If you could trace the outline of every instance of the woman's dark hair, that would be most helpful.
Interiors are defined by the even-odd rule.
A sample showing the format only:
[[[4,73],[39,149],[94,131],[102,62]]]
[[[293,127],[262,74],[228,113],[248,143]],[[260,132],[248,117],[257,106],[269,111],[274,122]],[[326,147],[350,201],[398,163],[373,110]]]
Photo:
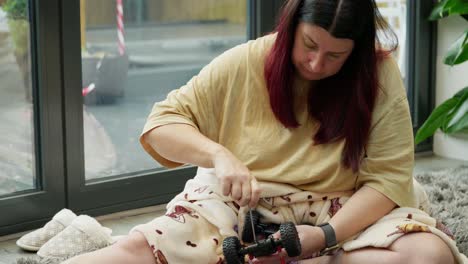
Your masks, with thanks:
[[[318,26],[326,30],[336,38],[345,38],[354,40],[354,48],[339,72],[332,76],[321,80],[309,91],[308,106],[310,115],[320,122],[320,127],[313,139],[316,145],[335,142],[344,138],[345,142],[342,158],[342,164],[356,172],[358,171],[370,133],[371,118],[379,87],[377,66],[379,61],[397,49],[398,44],[396,36],[380,14],[374,0],[288,0],[283,7],[276,29],[277,35],[275,43],[266,58],[264,70],[270,99],[271,108],[277,119],[287,128],[295,128],[300,125],[295,117],[293,105],[294,96],[292,87],[295,69],[292,60],[292,51],[296,29],[299,22],[303,22]],[[377,35],[378,28],[392,45],[385,51]]]

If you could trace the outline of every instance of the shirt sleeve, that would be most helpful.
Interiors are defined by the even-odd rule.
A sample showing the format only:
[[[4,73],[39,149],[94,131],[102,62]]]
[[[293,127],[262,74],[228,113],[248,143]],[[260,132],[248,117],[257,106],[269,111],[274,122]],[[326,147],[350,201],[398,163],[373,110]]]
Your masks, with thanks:
[[[413,180],[412,175],[414,163],[414,152],[413,131],[408,103],[405,90],[402,83],[398,67],[394,62],[391,62],[382,67],[384,72],[380,77],[383,94],[384,99],[376,100],[378,104],[376,114],[373,114],[373,119],[369,140],[366,149],[365,156],[358,175],[356,185],[357,189],[363,186],[368,186],[380,192],[396,203],[400,207],[414,207],[413,184]]]
[[[222,114],[226,91],[228,87],[231,72],[235,70],[238,66],[242,49],[241,45],[234,48],[223,53],[207,65],[195,76],[183,86],[170,92],[164,101],[155,103],[148,117],[142,133],[140,137],[140,142],[143,148],[158,162],[162,165],[169,168],[180,166],[182,164],[168,160],[157,153],[144,139],[145,134],[158,127],[170,124],[186,124],[195,128],[212,140],[217,141],[218,137],[220,122],[220,117]]]

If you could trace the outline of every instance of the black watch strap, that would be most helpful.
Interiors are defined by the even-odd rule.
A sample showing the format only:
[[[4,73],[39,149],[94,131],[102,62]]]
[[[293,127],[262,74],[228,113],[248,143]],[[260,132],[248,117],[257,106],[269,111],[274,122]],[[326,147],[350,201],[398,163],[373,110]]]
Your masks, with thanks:
[[[326,249],[329,249],[335,247],[337,244],[335,232],[332,226],[328,223],[324,223],[317,226],[323,230],[323,231],[325,235]]]

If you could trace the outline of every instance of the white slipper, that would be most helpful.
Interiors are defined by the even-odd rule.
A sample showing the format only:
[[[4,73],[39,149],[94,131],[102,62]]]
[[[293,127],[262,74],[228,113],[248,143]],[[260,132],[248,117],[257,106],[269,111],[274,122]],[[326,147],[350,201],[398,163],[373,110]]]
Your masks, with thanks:
[[[19,247],[25,250],[32,251],[38,251],[44,244],[71,224],[73,220],[77,217],[73,212],[67,209],[62,209],[43,227],[39,229],[25,235],[20,238],[16,243]]]
[[[67,227],[61,232],[43,245],[37,253],[43,260],[41,261],[50,260],[50,263],[58,261],[58,260],[63,261],[80,254],[97,250],[110,245],[115,242],[115,238],[111,237],[112,230],[102,226],[92,217],[85,215],[80,215]]]

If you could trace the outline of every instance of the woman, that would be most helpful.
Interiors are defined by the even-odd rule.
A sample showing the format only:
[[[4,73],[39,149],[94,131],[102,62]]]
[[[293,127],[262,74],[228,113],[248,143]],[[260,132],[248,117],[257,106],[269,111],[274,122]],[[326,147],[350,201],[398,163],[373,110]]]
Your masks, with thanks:
[[[146,151],[162,165],[174,167],[184,164],[194,164],[200,168],[195,178],[187,183],[184,191],[168,204],[168,214],[133,230],[127,239],[107,248],[72,259],[71,263],[223,263],[221,240],[243,229],[243,217],[249,208],[256,208],[267,222],[295,221],[302,245],[301,263],[450,263],[461,262],[462,257],[449,237],[435,227],[435,221],[417,207],[427,209],[427,199],[412,179],[413,153],[412,128],[405,91],[396,65],[387,51],[383,50],[376,35],[377,27],[385,24],[373,0],[289,0],[285,5],[275,33],[233,48],[215,59],[183,87],[170,93],[165,101],[155,104],[142,134],[141,142]],[[318,257],[320,250],[339,244],[343,249]],[[277,263],[283,253],[254,261],[265,263]]]

